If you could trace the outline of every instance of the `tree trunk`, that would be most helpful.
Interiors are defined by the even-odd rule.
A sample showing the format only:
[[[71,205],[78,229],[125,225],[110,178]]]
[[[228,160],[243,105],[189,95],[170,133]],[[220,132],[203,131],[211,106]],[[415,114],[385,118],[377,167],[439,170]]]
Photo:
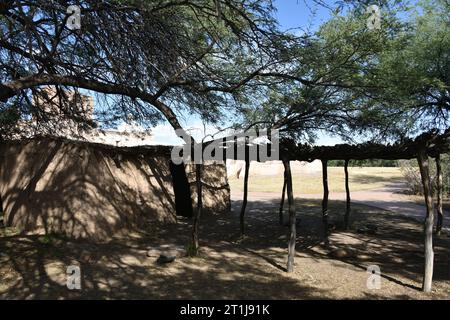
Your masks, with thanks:
[[[191,254],[195,255],[198,253],[199,245],[199,235],[198,237],[199,229],[199,220],[201,216],[202,208],[202,180],[201,182],[202,174],[202,164],[197,164],[195,165],[196,173],[196,177],[197,199],[197,208],[196,213],[194,216],[194,220],[192,237],[193,251]]]
[[[441,163],[440,154],[437,154],[436,159],[436,164],[437,186],[437,219],[436,232],[438,235],[441,233],[443,222],[444,215],[443,214],[443,203],[442,205],[443,197],[443,177]]]
[[[323,192],[322,209],[322,216],[324,232],[324,236],[325,244],[327,245],[329,244],[328,233],[328,200],[329,192],[328,185],[327,164],[327,160],[322,160],[323,182],[323,188],[324,194]]]
[[[279,211],[279,224],[282,225],[283,225],[283,212],[285,197],[287,183],[286,174],[284,174],[284,180],[283,185],[282,194]]]
[[[290,234],[290,238],[288,246],[288,255],[287,268],[287,272],[294,272],[294,263],[296,240],[296,215],[295,204],[294,200],[292,182],[292,178],[289,161],[283,159],[283,163],[285,171],[287,189],[288,201],[289,212]]]
[[[421,175],[426,206],[426,216],[424,228],[425,237],[424,246],[425,261],[423,281],[422,290],[425,292],[430,292],[432,287],[433,267],[434,256],[433,247],[433,231],[434,219],[433,204],[431,182],[430,183],[429,164],[428,157],[425,147],[419,150],[417,157]]]
[[[244,190],[243,201],[240,214],[240,225],[241,237],[243,237],[245,233],[245,225],[244,220],[245,212],[247,204],[248,190],[248,180],[250,163],[249,159],[246,158],[245,163],[245,167],[244,186]]]
[[[348,168],[349,160],[347,159],[346,158],[344,166],[345,178],[346,200],[346,209],[344,222],[344,226],[345,230],[348,230],[349,226],[349,219],[351,207],[351,202],[349,185],[349,181]]]

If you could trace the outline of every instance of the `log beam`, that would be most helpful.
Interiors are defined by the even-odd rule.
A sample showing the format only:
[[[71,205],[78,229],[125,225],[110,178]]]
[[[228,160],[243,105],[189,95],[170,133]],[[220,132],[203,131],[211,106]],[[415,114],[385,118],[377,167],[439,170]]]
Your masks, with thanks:
[[[241,207],[240,216],[240,227],[241,237],[243,237],[245,233],[245,222],[244,217],[245,219],[245,213],[248,200],[248,179],[249,175],[250,161],[246,159],[245,164],[244,186],[243,197],[243,202]]]
[[[296,242],[296,216],[295,203],[293,193],[292,181],[292,177],[289,160],[283,160],[284,170],[285,168],[285,174],[287,182],[287,190],[289,210],[290,237],[288,247],[288,251],[287,272],[289,273],[294,271],[294,261],[296,249],[295,250]]]
[[[420,170],[423,186],[426,209],[426,218],[424,224],[424,251],[425,259],[423,280],[422,289],[425,292],[430,292],[432,288],[433,266],[434,261],[433,240],[433,234],[434,216],[433,207],[432,190],[429,169],[429,159],[425,148],[421,148],[418,153],[417,158]]]
[[[192,255],[197,255],[199,248],[199,221],[201,216],[203,203],[202,205],[202,164],[195,164],[196,179],[197,197],[197,208],[196,212],[194,216],[193,228],[192,237],[192,252],[189,253]]]
[[[348,230],[349,226],[349,219],[351,207],[351,201],[349,185],[349,180],[348,167],[349,161],[347,158],[345,161],[344,167],[345,179],[346,199],[346,209],[344,221],[344,226],[345,230]]]
[[[329,243],[328,234],[329,229],[328,226],[328,199],[329,195],[328,182],[328,178],[327,169],[328,161],[326,160],[322,160],[322,175],[323,189],[322,210],[322,218],[324,233],[324,240],[326,245],[330,244]]]
[[[283,220],[283,211],[285,198],[287,183],[286,173],[284,173],[284,177],[282,193],[280,205],[279,210],[279,224],[282,225],[283,225],[284,221]]]
[[[437,217],[436,234],[438,235],[440,234],[442,229],[444,216],[443,209],[443,177],[441,161],[440,154],[437,154],[435,159],[436,163],[437,186]]]

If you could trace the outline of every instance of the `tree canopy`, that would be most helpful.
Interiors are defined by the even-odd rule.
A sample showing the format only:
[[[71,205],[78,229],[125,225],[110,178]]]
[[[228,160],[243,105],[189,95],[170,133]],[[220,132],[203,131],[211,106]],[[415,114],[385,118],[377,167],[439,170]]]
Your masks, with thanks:
[[[96,93],[96,119],[102,125],[109,126],[130,118],[149,126],[166,119],[174,129],[182,129],[179,119],[183,113],[199,115],[206,122],[236,121],[242,125],[260,122],[279,129],[298,140],[314,140],[319,129],[352,140],[358,133],[377,140],[398,139],[432,128],[445,129],[448,125],[449,97],[448,72],[449,67],[448,4],[443,0],[424,0],[409,6],[407,1],[385,1],[381,4],[382,16],[380,29],[368,29],[367,2],[343,1],[332,4],[333,16],[313,33],[305,32],[295,34],[280,31],[271,0],[166,0],[150,1],[136,0],[76,1],[81,9],[81,30],[75,30],[65,27],[70,15],[65,1],[24,0],[8,0],[0,3],[0,109],[1,135],[12,132],[16,121],[38,114],[45,121],[49,109],[40,107],[33,103],[33,97],[42,94],[47,102],[61,106],[68,88]],[[82,125],[90,125],[72,108],[63,108],[62,112]],[[46,97],[45,86],[56,87],[56,97]]]
[[[275,21],[270,13],[273,9],[270,1],[254,0],[209,1],[203,0],[180,1],[174,0],[150,1],[78,1],[81,12],[81,30],[71,30],[64,25],[69,17],[66,2],[37,0],[33,1],[3,1],[0,7],[0,96],[3,118],[14,110],[13,114],[23,115],[44,112],[33,107],[31,95],[46,85],[84,89],[104,94],[98,114],[100,120],[109,123],[127,118],[130,114],[138,121],[149,124],[164,118],[176,129],[181,128],[177,116],[182,109],[197,114],[209,121],[217,121],[224,108],[231,108],[239,98],[240,91],[261,71],[279,62],[282,58],[276,48],[290,39],[277,30]]]
[[[302,140],[314,140],[319,129],[351,141],[357,134],[364,135],[366,139],[382,141],[402,139],[433,128],[444,129],[448,126],[449,96],[448,71],[449,63],[448,8],[442,0],[418,2],[414,7],[393,6],[384,12],[380,29],[370,30],[367,26],[367,15],[358,7],[336,14],[305,41],[304,45],[291,48],[293,58],[290,63],[290,76],[267,89],[267,96],[259,105],[251,104],[244,108],[244,117],[247,122],[268,122],[286,132],[287,136]],[[297,79],[309,79],[306,85]]]

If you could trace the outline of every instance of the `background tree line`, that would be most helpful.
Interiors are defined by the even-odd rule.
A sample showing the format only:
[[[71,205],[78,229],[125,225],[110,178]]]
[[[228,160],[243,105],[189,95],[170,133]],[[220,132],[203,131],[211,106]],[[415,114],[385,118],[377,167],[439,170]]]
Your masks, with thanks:
[[[398,167],[399,163],[397,160],[372,159],[369,159],[365,160],[350,160],[348,164],[349,167]],[[334,167],[343,167],[346,161],[342,160],[331,160],[329,161],[328,162],[329,166]]]

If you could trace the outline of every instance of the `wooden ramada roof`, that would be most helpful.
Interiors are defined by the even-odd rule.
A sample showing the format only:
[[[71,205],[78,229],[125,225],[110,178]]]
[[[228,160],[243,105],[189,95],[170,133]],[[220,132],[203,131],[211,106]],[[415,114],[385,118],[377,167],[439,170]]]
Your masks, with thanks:
[[[450,129],[447,129],[444,133],[440,134],[436,129],[423,134],[414,139],[405,139],[404,141],[387,145],[369,142],[355,145],[347,144],[340,144],[332,146],[313,146],[306,144],[299,144],[291,139],[281,139],[279,144],[280,148],[280,160],[302,161],[327,160],[348,160],[383,159],[388,160],[411,159],[416,158],[418,151],[422,148],[426,148],[429,156],[434,157],[438,154],[446,153],[450,151]],[[150,146],[128,147],[119,147],[89,142],[69,140],[61,138],[40,137],[35,139],[47,139],[94,147],[99,150],[113,154],[121,153],[163,156],[170,157],[173,146],[154,145]],[[226,137],[213,141],[221,145],[225,140],[228,147],[233,145],[233,137]],[[21,141],[4,141],[1,143],[25,143],[31,139],[26,139]],[[234,147],[245,142],[238,141],[234,140]],[[234,160],[246,160],[237,157],[235,152]],[[231,159],[224,151],[224,159]],[[203,143],[205,146],[212,141]]]

